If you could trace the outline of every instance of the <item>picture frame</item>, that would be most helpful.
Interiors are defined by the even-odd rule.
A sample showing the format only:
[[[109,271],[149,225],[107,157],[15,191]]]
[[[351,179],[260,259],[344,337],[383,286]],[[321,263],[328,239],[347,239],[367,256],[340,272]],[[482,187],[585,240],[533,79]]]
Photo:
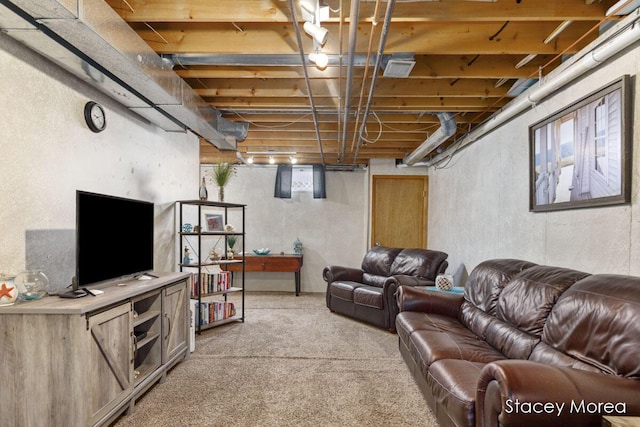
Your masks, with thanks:
[[[223,231],[224,227],[223,214],[205,214],[205,220],[207,231],[212,232]]]
[[[572,105],[529,127],[530,187],[530,212],[540,212],[631,203],[631,171],[632,163],[631,100],[630,77],[625,75],[582,98]]]

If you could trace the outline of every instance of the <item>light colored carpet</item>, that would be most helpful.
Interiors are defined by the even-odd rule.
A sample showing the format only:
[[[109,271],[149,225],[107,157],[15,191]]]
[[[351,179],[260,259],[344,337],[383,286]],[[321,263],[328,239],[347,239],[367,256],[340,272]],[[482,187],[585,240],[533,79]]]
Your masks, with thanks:
[[[290,293],[264,293],[252,292],[246,294],[245,322],[230,324],[204,331],[196,339],[196,350],[189,358],[170,371],[165,382],[154,387],[139,401],[133,414],[121,417],[116,423],[117,427],[146,426],[438,426],[399,353],[397,335],[331,312],[326,307],[324,294],[302,294],[298,297]]]

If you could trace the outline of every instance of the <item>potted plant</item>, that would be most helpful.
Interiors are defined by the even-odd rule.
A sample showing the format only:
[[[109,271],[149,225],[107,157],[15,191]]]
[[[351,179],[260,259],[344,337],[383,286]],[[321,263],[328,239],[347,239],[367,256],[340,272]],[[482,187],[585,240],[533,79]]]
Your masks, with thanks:
[[[224,188],[235,173],[235,166],[230,163],[219,163],[214,165],[211,173],[210,173],[212,180],[219,188],[219,201],[222,202],[224,201]]]

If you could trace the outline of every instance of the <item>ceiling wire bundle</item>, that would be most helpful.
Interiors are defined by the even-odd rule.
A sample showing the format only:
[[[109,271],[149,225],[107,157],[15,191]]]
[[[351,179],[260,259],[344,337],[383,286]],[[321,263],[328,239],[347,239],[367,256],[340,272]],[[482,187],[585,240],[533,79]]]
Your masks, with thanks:
[[[356,146],[356,150],[353,161],[353,166],[356,165],[360,147],[361,145],[360,141],[362,137],[367,122],[371,104],[373,100],[373,94],[375,90],[375,85],[377,81],[378,71],[380,67],[381,60],[387,38],[395,4],[395,0],[388,0],[383,26],[381,32],[378,50],[375,63],[368,97],[364,115],[358,136],[359,140]]]

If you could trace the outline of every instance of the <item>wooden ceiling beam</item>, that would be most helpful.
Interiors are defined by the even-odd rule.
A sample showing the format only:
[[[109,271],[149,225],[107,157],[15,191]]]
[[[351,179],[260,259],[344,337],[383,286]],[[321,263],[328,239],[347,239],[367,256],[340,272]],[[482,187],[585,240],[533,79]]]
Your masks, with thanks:
[[[449,81],[444,79],[378,79],[375,88],[375,98],[392,97],[442,97],[496,97],[507,96],[508,86],[495,87],[495,81],[487,79],[462,79]],[[307,86],[304,79],[255,80],[201,79],[197,83],[190,80],[186,82],[193,87],[205,86],[203,89],[196,89],[196,93],[202,97],[303,97],[308,98]],[[311,92],[316,99],[324,97],[334,99],[339,92],[340,86],[338,80],[313,80],[309,82]],[[353,86],[353,93],[360,93],[360,83]]]
[[[597,33],[575,47],[570,47],[572,42],[594,27],[595,22],[576,22],[571,25],[555,39],[554,43],[544,44],[543,40],[557,27],[557,23],[548,21],[532,22],[510,22],[495,22],[462,23],[442,22],[437,23],[395,24],[387,38],[385,53],[412,52],[418,55],[447,53],[454,55],[495,54],[556,54],[563,51],[574,52],[596,37]],[[149,25],[134,22],[133,28],[159,54],[184,53],[231,54],[241,52],[248,55],[268,52],[274,54],[294,54],[299,53],[294,27],[290,24],[276,24],[268,23],[244,24],[244,28],[239,29],[229,23],[189,23],[177,24],[160,22]],[[323,49],[325,53],[336,53],[340,51],[338,44],[339,36],[337,25],[325,24],[329,32],[328,40]],[[370,27],[360,25],[355,51],[363,54],[367,51]],[[314,48],[310,37],[303,35],[304,52],[310,52]]]
[[[243,113],[239,112],[238,114],[232,113],[223,113],[224,118],[234,121],[242,121],[261,124],[262,128],[252,128],[252,131],[257,130],[277,130],[282,128],[295,127],[296,124],[305,125],[309,124],[313,126],[313,118],[311,113],[303,114],[290,114],[262,113]],[[376,114],[382,123],[387,124],[394,124],[424,126],[440,123],[438,118],[435,114],[411,113],[378,113]],[[338,120],[338,114],[318,114],[318,122],[322,125],[327,123],[333,125],[337,124]],[[457,115],[455,120],[459,123],[468,123],[470,118],[466,115]],[[351,124],[354,117],[350,117]],[[343,118],[341,114],[340,118],[340,122]]]
[[[372,103],[373,111],[384,110],[404,112],[413,110],[434,112],[451,111],[469,111],[480,112],[486,109],[497,109],[505,105],[510,99],[487,98],[489,99],[464,97],[456,98],[439,98],[435,97],[423,98],[405,98],[399,97],[393,98],[389,97],[376,100]],[[220,110],[241,109],[247,109],[284,110],[297,108],[310,113],[308,99],[304,98],[267,98],[263,98],[205,97],[206,101]],[[315,99],[316,106],[319,110],[328,108],[333,109],[338,108],[333,100],[326,98]],[[358,105],[357,99],[351,103],[353,109]]]
[[[476,78],[481,79],[494,78],[526,78],[537,72],[539,67],[545,64],[552,59],[553,55],[540,55],[529,63],[518,69],[514,66],[522,59],[522,55],[418,55],[414,57],[416,63],[407,79],[415,79],[430,78],[435,79]],[[282,79],[295,79],[304,78],[304,72],[302,67],[281,66],[190,66],[184,69],[175,68],[175,72],[184,79],[261,79],[265,80]],[[319,70],[315,66],[306,68],[310,79],[346,79],[346,70],[340,71],[339,67],[328,67],[324,70]],[[364,73],[364,67],[354,67],[353,77],[361,80]]]
[[[456,2],[455,14],[451,14],[451,0],[436,2],[397,2],[394,8],[393,22],[465,21],[500,20],[572,20],[576,21],[600,19],[615,1],[607,0],[588,4],[583,0],[555,0],[523,2]],[[291,22],[291,17],[288,2],[278,2],[270,0],[217,0],[213,1],[187,0],[178,2],[172,0],[106,0],[125,20],[132,22],[164,22],[168,21],[189,22]],[[375,5],[373,1],[362,1],[360,7],[361,20],[368,20],[373,14]],[[336,11],[341,4],[336,0],[324,1]],[[331,13],[330,21],[338,21],[338,13]],[[349,6],[347,1],[344,6],[348,11]],[[299,8],[296,16],[301,17]]]

